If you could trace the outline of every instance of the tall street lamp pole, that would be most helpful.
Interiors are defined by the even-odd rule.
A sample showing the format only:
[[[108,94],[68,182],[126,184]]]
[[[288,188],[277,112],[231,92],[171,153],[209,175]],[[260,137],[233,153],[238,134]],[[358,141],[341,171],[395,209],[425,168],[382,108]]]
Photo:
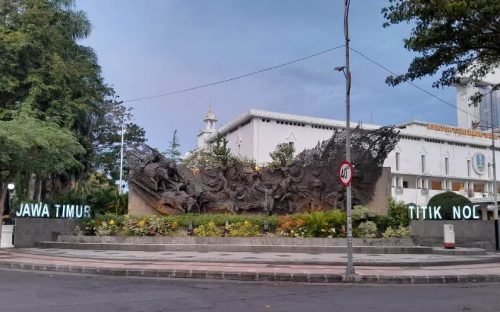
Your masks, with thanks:
[[[497,190],[496,167],[495,134],[495,130],[494,132],[495,125],[493,113],[493,90],[491,90],[489,96],[490,94],[490,104],[491,126],[492,144],[493,178],[493,200],[494,206],[493,213],[494,217],[495,239],[495,247],[498,252],[500,250],[499,235],[498,213]]]
[[[125,129],[124,124],[122,121],[121,130],[121,136],[120,155],[120,163],[119,182],[119,194],[122,194],[123,192],[123,180],[122,182],[123,174],[123,164],[124,144],[124,135]]]
[[[495,126],[493,112],[493,92],[490,92],[490,105],[491,123],[492,145],[493,175],[493,191],[494,211],[493,209],[494,216],[494,220],[498,220],[498,213],[497,192],[496,170],[495,144],[495,135],[494,130]]]

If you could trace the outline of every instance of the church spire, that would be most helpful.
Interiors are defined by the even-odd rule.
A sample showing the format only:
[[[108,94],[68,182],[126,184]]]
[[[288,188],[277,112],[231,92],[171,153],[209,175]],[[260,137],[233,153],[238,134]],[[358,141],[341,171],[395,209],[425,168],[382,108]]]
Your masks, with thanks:
[[[211,101],[210,99],[209,106],[209,110],[206,115],[204,120],[205,124],[205,132],[215,132],[216,128],[217,117],[216,116],[212,109],[212,106]]]

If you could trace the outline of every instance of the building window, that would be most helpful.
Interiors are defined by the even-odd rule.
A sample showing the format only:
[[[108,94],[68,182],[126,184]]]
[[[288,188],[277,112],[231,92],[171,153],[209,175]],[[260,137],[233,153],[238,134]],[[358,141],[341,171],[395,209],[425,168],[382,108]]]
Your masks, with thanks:
[[[426,162],[425,155],[421,155],[421,172],[424,173],[425,173],[426,167],[425,160]]]
[[[294,148],[294,142],[288,142],[289,146],[292,148]]]
[[[403,188],[408,188],[408,181],[404,181],[403,179]]]
[[[396,161],[396,171],[399,171],[400,169],[400,153],[398,152],[397,151],[395,155]]]
[[[471,160],[467,160],[467,176],[470,177],[471,175]]]
[[[432,180],[431,181],[431,189],[434,190],[442,190],[443,188],[442,181]]]
[[[445,159],[445,174],[448,175],[449,175],[449,159],[447,156]]]

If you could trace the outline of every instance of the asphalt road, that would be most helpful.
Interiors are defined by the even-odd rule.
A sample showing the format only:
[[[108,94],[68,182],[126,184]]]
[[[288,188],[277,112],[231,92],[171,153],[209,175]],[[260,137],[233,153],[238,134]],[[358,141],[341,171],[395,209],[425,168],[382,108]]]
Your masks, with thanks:
[[[395,311],[399,312],[422,311],[500,311],[500,284],[401,285],[321,285],[282,283],[257,283],[197,280],[177,280],[112,277],[69,274],[54,274],[23,271],[0,270],[0,311],[34,311],[38,312],[77,311],[146,311],[229,311],[233,312],[256,311],[304,311],[308,312],[325,311]]]

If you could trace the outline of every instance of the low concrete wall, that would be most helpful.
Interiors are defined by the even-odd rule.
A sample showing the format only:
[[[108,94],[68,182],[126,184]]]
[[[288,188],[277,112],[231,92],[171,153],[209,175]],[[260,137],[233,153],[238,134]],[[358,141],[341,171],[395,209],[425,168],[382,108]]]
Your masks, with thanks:
[[[135,236],[89,236],[59,235],[58,242],[79,243],[121,244],[135,244],[139,245],[156,244],[217,244],[275,246],[281,245],[308,246],[346,246],[346,238],[301,238],[279,237],[199,237],[185,236],[179,237],[157,236],[133,237]],[[363,239],[353,238],[353,246],[413,246],[412,240],[409,238],[384,239],[370,238]]]
[[[483,248],[491,251],[495,250],[495,232],[494,221],[470,220],[435,220],[431,221],[411,221],[411,228],[415,244],[423,246],[443,246],[444,235],[443,224],[451,224],[454,226],[455,236],[455,242],[457,247],[472,247]]]
[[[62,219],[40,218],[15,218],[14,243],[15,247],[24,248],[34,247],[37,241],[53,241],[57,240],[58,235],[62,233],[73,233],[79,221],[72,219]]]

